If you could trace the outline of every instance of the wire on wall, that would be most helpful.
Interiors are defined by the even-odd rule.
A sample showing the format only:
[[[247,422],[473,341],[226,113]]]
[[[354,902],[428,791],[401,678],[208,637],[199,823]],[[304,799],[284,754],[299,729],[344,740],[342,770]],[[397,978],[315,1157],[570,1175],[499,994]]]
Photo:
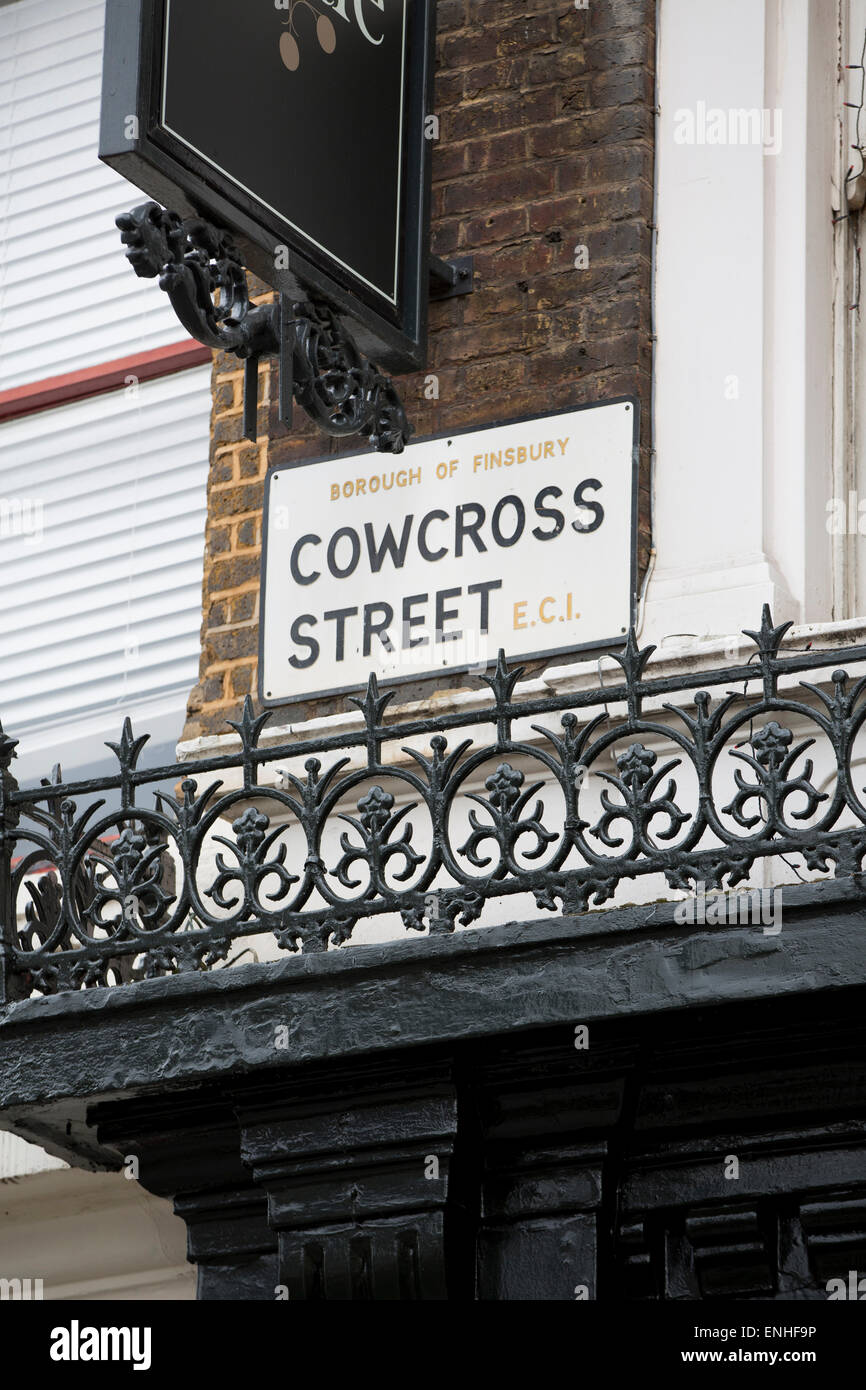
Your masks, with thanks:
[[[861,295],[861,257],[859,239],[859,218],[850,215],[860,212],[866,202],[866,154],[861,133],[861,123],[866,102],[866,33],[865,31],[859,64],[846,64],[846,71],[860,71],[860,89],[858,102],[846,101],[843,106],[856,112],[854,138],[851,148],[855,150],[859,158],[859,169],[854,162],[849,166],[845,180],[845,188],[847,211],[839,215],[834,221],[851,220],[854,246],[853,289],[852,302],[848,308],[852,311],[859,311]]]

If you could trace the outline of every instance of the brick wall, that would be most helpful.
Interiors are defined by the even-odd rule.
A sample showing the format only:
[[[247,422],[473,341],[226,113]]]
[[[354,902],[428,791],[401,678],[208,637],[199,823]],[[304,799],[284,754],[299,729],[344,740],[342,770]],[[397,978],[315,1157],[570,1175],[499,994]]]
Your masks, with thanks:
[[[592,0],[581,10],[571,0],[439,0],[435,106],[441,133],[433,154],[432,250],[444,257],[467,252],[475,256],[475,294],[431,304],[429,358],[425,373],[399,379],[400,388],[418,438],[628,394],[637,394],[643,403],[639,566],[644,570],[649,546],[649,425],[651,358],[651,233],[653,172],[654,0]],[[217,355],[214,366],[214,413],[204,582],[201,675],[190,699],[185,738],[222,731],[247,692],[255,693],[263,481],[267,467],[328,451],[328,441],[297,407],[291,437],[278,431],[268,369],[261,372],[258,444],[241,440],[241,370],[234,358]],[[293,721],[345,706],[338,700],[291,707]],[[439,377],[439,400],[424,398],[426,374]],[[575,269],[577,245],[589,250],[589,268]],[[357,443],[333,444],[332,452],[357,452]],[[465,684],[465,678],[449,677],[437,684]],[[417,684],[405,690],[414,697],[424,689]]]

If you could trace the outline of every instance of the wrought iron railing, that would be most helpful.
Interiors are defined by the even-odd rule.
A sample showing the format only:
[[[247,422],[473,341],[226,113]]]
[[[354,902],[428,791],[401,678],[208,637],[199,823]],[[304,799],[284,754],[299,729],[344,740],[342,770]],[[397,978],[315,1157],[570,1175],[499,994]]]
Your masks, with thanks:
[[[838,666],[840,651],[779,652],[788,624],[774,628],[767,608],[749,660],[723,669],[645,676],[652,647],[639,650],[633,633],[614,658],[623,672],[614,684],[514,697],[521,669],[508,670],[502,657],[486,681],[493,698],[437,717],[386,719],[389,700],[371,676],[356,733],[262,744],[268,714],[255,715],[248,699],[236,729],[238,751],[166,767],[138,768],[145,737],[134,737],[128,721],[116,746],[118,773],[86,782],[52,781],[21,790],[9,771],[16,742],[0,732],[0,898],[5,999],[216,967],[245,938],[268,932],[281,950],[319,951],[346,943],[359,923],[397,913],[406,929],[441,933],[482,920],[491,902],[529,893],[539,908],[573,914],[609,900],[623,881],[661,873],[671,889],[722,888],[744,882],[758,860],[794,854],[807,872],[859,872],[866,849],[866,805],[853,770],[866,713],[866,682],[835,669],[823,683],[797,682],[800,674]],[[820,743],[830,772],[821,785],[810,750]],[[866,646],[845,649],[848,664],[866,661]],[[476,729],[493,731],[479,743],[471,736]],[[219,774],[235,774],[237,785],[227,786]]]

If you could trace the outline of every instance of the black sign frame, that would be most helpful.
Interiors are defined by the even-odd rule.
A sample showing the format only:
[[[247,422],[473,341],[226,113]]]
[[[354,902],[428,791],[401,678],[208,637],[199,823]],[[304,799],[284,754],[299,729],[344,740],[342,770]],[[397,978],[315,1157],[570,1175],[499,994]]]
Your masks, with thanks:
[[[426,363],[430,252],[430,172],[432,141],[427,138],[426,121],[431,110],[436,0],[406,0],[408,36],[403,92],[402,200],[399,212],[399,264],[397,303],[393,311],[351,271],[320,250],[264,203],[167,131],[163,123],[162,80],[166,18],[169,4],[179,0],[107,0],[99,157],[152,198],[184,216],[201,215],[230,231],[248,268],[276,290],[298,301],[312,296],[332,304],[363,353],[389,373],[419,371]],[[214,87],[213,101],[242,101],[242,92],[227,93]],[[244,24],[247,0],[239,5],[238,25]],[[346,216],[363,216],[363,209],[347,209]],[[279,247],[288,247],[288,256],[277,257]]]

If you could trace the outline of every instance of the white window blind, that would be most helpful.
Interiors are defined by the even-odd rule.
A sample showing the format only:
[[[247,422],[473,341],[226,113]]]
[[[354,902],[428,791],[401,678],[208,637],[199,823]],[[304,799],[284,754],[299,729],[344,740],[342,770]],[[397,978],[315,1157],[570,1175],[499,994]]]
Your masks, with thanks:
[[[0,6],[0,391],[183,340],[186,336],[154,280],[139,280],[125,259],[114,215],[147,200],[145,195],[97,160],[104,11],[104,0],[15,0]]]
[[[210,407],[210,368],[198,368],[144,384],[0,424],[0,720],[14,736],[38,726],[57,725],[90,710],[134,706],[135,701],[177,689],[179,713],[198,674],[201,597]]]

